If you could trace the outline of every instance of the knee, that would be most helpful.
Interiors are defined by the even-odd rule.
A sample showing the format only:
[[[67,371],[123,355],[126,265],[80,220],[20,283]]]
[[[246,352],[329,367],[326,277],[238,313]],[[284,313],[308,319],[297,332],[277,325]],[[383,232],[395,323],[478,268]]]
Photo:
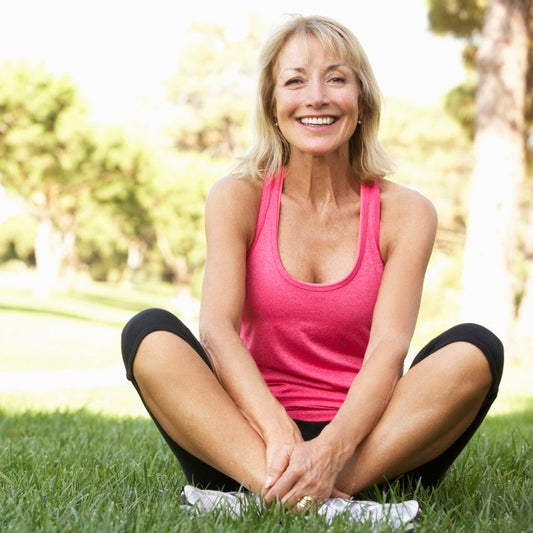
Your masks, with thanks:
[[[166,329],[165,326],[170,323],[174,323],[178,322],[177,317],[171,313],[163,309],[155,308],[150,308],[142,311],[133,316],[126,324],[122,331],[121,344],[123,356],[132,346],[136,347],[142,338],[149,332],[158,329]]]
[[[182,341],[171,332],[160,330],[148,332],[142,339],[138,346],[133,360],[131,366],[131,372],[133,380],[139,385],[154,384],[160,383],[162,378],[169,372],[173,365],[175,349],[175,342],[180,342]]]
[[[474,323],[463,323],[452,328],[457,336],[457,340],[469,343],[475,346],[484,356],[490,368],[492,380],[493,388],[497,388],[502,377],[504,360],[504,348],[502,343],[498,337],[491,331],[484,326]]]
[[[126,375],[129,380],[133,380],[133,364],[142,341],[149,335],[154,332],[163,330],[172,331],[180,324],[179,319],[171,313],[163,309],[155,308],[149,308],[138,313],[131,318],[123,328],[121,338],[121,350],[123,359],[126,369]]]

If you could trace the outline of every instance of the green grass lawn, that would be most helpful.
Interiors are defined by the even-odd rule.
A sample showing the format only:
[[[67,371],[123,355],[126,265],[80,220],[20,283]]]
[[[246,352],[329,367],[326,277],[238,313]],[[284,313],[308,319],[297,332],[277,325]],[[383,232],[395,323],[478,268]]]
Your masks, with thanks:
[[[173,309],[179,307],[171,287],[153,287],[135,291],[95,285],[69,296],[57,295],[49,301],[36,301],[28,288],[0,283],[0,382],[5,386],[0,391],[0,532],[69,531],[122,532],[173,531],[198,532],[227,531],[245,532],[304,531],[371,531],[369,526],[354,527],[341,518],[329,526],[317,515],[297,516],[272,508],[260,515],[252,510],[239,520],[220,514],[192,517],[180,508],[179,490],[185,481],[175,459],[144,412],[134,391],[125,381],[120,365],[119,336],[122,325],[136,310],[155,305]],[[417,488],[407,494],[396,487],[382,494],[371,491],[363,496],[380,501],[398,501],[415,497],[423,505],[419,531],[488,532],[533,532],[533,391],[530,383],[531,367],[511,365],[505,370],[502,392],[487,420],[452,468],[442,485],[435,492]],[[28,377],[36,370],[41,371],[34,383]],[[373,531],[388,531],[386,527]]]

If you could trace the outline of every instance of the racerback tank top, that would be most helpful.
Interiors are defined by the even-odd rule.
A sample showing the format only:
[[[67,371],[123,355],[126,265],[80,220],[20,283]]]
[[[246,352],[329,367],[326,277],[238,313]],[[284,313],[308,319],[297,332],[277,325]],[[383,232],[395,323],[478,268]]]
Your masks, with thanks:
[[[240,335],[256,362],[260,371],[271,391],[292,418],[307,421],[328,421],[332,419],[343,402],[351,384],[361,367],[368,342],[373,313],[382,277],[384,265],[379,250],[380,204],[379,182],[361,185],[358,245],[355,261],[351,270],[344,278],[333,283],[317,284],[296,280],[284,269],[279,255],[277,238],[284,173],[283,168],[279,175],[265,179],[254,240],[247,254],[246,291]]]

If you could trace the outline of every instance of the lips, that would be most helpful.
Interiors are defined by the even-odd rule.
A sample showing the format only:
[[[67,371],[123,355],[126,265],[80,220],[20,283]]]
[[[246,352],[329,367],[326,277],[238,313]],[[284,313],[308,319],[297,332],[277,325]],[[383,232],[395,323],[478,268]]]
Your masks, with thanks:
[[[336,118],[331,116],[325,116],[323,117],[303,117],[299,119],[299,122],[305,125],[318,126],[329,125],[333,124],[336,120]]]

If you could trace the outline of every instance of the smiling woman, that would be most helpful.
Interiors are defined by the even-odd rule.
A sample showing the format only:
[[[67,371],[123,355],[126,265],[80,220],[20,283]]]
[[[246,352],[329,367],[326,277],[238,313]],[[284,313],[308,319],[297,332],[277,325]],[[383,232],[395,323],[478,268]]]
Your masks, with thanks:
[[[279,501],[302,512],[330,498],[351,496],[370,486],[398,479],[435,487],[474,433],[496,397],[503,365],[503,349],[499,340],[483,326],[468,323],[452,327],[427,344],[415,358],[409,371],[402,370],[416,323],[426,268],[433,248],[437,222],[433,204],[418,193],[386,179],[390,160],[377,140],[380,112],[379,92],[370,65],[355,36],[347,28],[330,18],[294,16],[268,39],[260,59],[255,145],[235,172],[217,182],[210,191],[206,207],[207,256],[200,314],[200,340],[196,339],[177,317],[163,309],[148,309],[134,316],[123,329],[122,352],[128,375],[191,483],[200,487],[233,490],[243,487],[260,495],[266,502]]]
[[[246,174],[262,179],[287,164],[291,155],[291,145],[278,121],[278,111],[276,107],[283,103],[295,105],[299,99],[301,118],[305,122],[338,120],[340,116],[324,114],[324,110],[333,111],[334,102],[330,102],[330,107],[325,106],[323,99],[329,98],[334,94],[351,116],[351,120],[342,119],[348,140],[349,160],[355,172],[363,181],[387,174],[392,168],[391,160],[377,140],[381,110],[381,95],[369,61],[359,41],[348,29],[340,25],[326,26],[314,23],[310,17],[308,26],[297,28],[288,36],[283,25],[274,33],[264,47],[259,59],[260,75],[255,117],[255,141],[249,154],[244,160],[239,170]],[[357,123],[365,126],[357,129]]]
[[[348,65],[339,62],[338,55],[325,49],[318,39],[295,36],[288,41],[279,56],[276,64],[274,99],[275,104],[274,120],[286,141],[291,147],[291,158],[297,158],[299,153],[321,155],[332,153],[339,149],[348,150],[348,145],[359,121],[359,99],[360,93],[356,74]]]

